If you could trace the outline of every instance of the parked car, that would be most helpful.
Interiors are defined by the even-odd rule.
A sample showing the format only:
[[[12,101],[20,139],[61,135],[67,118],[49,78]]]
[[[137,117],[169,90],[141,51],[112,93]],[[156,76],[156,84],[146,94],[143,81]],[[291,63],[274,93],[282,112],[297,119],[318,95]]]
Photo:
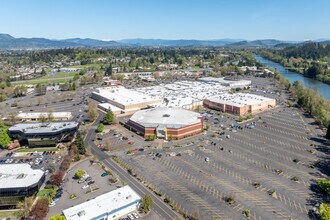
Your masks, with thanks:
[[[102,177],[108,176],[108,174],[104,172],[104,173],[101,174],[101,178]]]
[[[89,187],[89,185],[85,185],[80,188],[85,189]]]

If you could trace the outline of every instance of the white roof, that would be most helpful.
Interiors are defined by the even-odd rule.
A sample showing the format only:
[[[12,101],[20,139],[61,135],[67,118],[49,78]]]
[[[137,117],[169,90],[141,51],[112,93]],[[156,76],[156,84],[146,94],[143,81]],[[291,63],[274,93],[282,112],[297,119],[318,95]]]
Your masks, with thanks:
[[[36,183],[41,179],[44,174],[43,170],[37,169],[32,169],[30,165],[28,164],[1,164],[0,167],[0,188],[12,188],[27,187],[32,185]]]
[[[164,101],[157,106],[161,107],[182,107],[200,102],[204,99],[218,94],[222,94],[227,88],[219,84],[220,83],[211,84],[199,81],[180,81],[170,84],[169,84],[139,88],[135,89],[140,92],[159,99]]]
[[[121,109],[115,106],[108,103],[102,103],[98,104],[98,106],[104,109],[111,109],[111,111],[116,112],[117,111],[121,111]]]
[[[96,93],[105,98],[109,100],[111,100],[126,106],[126,105],[139,104],[144,102],[148,102],[158,100],[148,95],[132,90],[127,89],[121,86],[117,86],[115,87],[106,87],[98,88]]]
[[[38,118],[42,116],[47,117],[50,113],[48,112],[29,112],[27,113],[20,113],[16,116],[19,118]],[[72,116],[71,112],[53,112],[50,114],[55,118],[62,118],[66,117],[68,118],[72,117]]]
[[[9,128],[9,132],[12,131],[21,131],[25,133],[25,134],[44,133],[53,133],[59,131],[57,130],[62,130],[68,128],[75,128],[79,125],[78,124],[77,122],[55,122],[47,123],[49,122],[45,123],[24,123],[16,124]]]
[[[160,125],[164,126],[168,128],[178,128],[183,127],[194,124],[198,123],[202,120],[200,119],[201,115],[200,114],[192,111],[180,108],[174,108],[160,107],[158,108],[143,110],[137,112],[129,119],[145,127],[156,127]]]
[[[119,210],[127,206],[135,204],[141,200],[141,197],[127,185],[123,187],[113,191],[107,193],[97,197],[89,201],[80,204],[62,211],[67,220],[79,220],[92,219],[105,213],[108,213],[115,210]]]
[[[257,105],[268,101],[275,100],[273,99],[257,95],[252,94],[240,93],[228,94],[230,93],[223,93],[223,94],[215,96],[208,98],[210,101],[219,103],[229,105],[240,107],[250,105]]]
[[[204,78],[200,78],[197,80],[206,82],[211,83],[219,83],[223,85],[230,85],[228,86],[237,85],[247,85],[251,84],[251,80],[229,80],[224,78],[208,77],[202,77]]]

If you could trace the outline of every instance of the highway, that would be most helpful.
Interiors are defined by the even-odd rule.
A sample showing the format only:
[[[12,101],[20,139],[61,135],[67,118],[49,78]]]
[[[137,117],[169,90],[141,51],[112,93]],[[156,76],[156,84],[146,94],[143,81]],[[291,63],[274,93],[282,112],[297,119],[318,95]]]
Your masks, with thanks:
[[[100,113],[98,117],[91,127],[86,135],[85,142],[85,146],[91,147],[91,153],[97,156],[99,160],[105,164],[109,169],[113,171],[118,175],[120,179],[124,181],[137,193],[141,196],[143,196],[148,193],[152,198],[154,204],[153,209],[161,218],[167,220],[171,220],[175,218],[182,219],[178,213],[173,210],[161,199],[157,196],[150,190],[135,178],[131,175],[123,168],[114,161],[112,159],[108,154],[102,151],[97,147],[93,141],[92,141],[95,135],[95,131],[97,124],[104,118],[104,113]]]

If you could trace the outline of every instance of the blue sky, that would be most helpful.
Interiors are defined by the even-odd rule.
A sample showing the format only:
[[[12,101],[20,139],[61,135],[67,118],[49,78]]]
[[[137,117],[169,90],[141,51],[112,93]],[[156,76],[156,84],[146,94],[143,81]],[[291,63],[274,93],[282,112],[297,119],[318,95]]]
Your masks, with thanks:
[[[0,0],[0,33],[7,33],[17,37],[42,37],[54,39],[60,39],[77,37],[86,38],[105,39],[150,38],[177,39],[210,39],[235,38],[251,40],[258,39],[303,40],[309,39],[330,38],[330,0]]]

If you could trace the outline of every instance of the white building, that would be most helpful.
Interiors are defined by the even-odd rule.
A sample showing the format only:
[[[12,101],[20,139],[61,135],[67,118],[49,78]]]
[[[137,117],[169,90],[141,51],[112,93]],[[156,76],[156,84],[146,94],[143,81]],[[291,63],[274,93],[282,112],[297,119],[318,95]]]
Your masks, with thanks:
[[[161,100],[139,92],[132,90],[127,89],[121,86],[114,86],[110,87],[105,87],[97,88],[97,91],[92,93],[92,98],[100,102],[104,103],[108,103],[122,109],[124,113],[133,113],[138,110],[152,106],[161,103]]]
[[[43,117],[46,118],[53,117],[51,118],[55,121],[68,121],[72,119],[72,115],[71,112],[51,112],[53,113],[45,112],[32,112],[24,113],[22,112],[17,115],[17,119],[20,121],[24,121],[26,122],[33,121],[37,121],[41,118]]]
[[[118,189],[107,193],[97,197],[89,201],[80,204],[62,211],[67,220],[108,220],[117,219],[131,212],[136,211],[139,206],[141,198],[139,195],[128,186],[123,187]]]
[[[214,84],[214,83],[218,84],[222,84],[220,85],[228,87],[233,88],[238,88],[247,87],[251,85],[251,80],[228,80],[224,78],[206,77],[202,77],[204,78],[200,78],[197,80],[204,82]]]

